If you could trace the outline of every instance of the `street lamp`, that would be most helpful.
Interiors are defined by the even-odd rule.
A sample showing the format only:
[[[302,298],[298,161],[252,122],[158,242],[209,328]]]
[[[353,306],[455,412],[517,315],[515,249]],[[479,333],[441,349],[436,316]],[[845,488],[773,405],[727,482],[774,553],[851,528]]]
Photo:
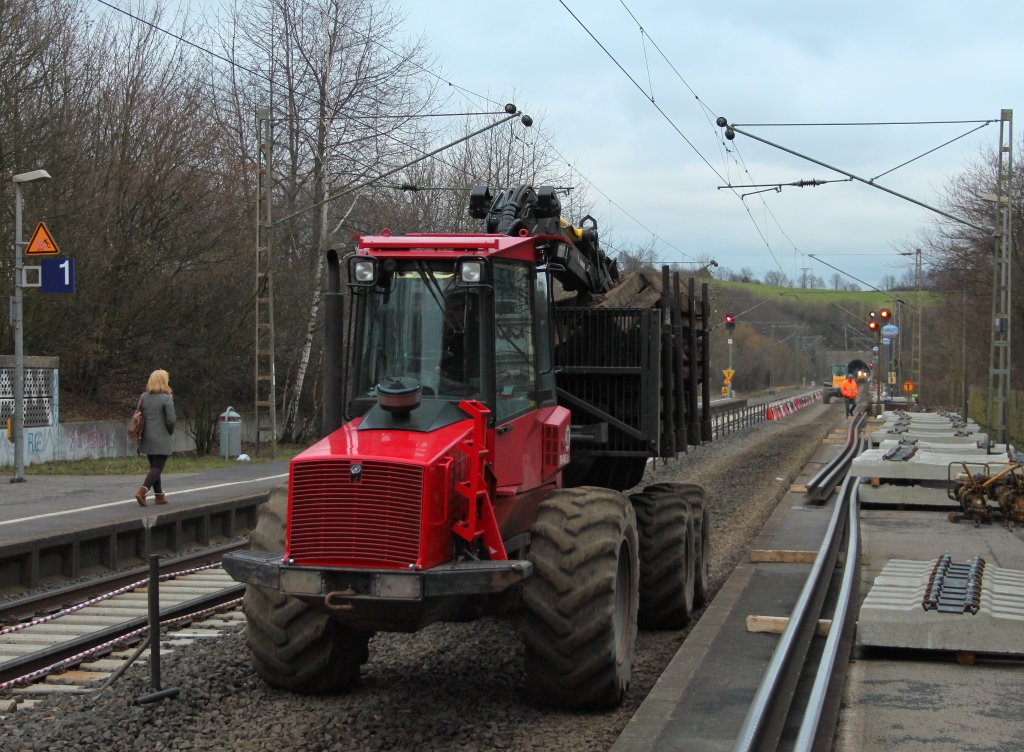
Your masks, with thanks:
[[[23,316],[23,292],[24,282],[22,224],[22,201],[21,184],[50,179],[50,175],[44,168],[31,171],[12,176],[15,192],[15,280],[12,307],[14,330],[14,398],[15,402],[12,426],[12,436],[14,444],[14,475],[11,479],[12,483],[25,482],[25,447],[24,430],[25,414],[24,391]]]

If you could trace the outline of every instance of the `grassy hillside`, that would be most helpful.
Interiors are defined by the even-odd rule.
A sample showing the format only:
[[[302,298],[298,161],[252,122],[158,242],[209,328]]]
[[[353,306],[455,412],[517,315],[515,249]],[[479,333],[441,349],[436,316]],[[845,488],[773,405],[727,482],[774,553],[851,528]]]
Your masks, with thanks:
[[[833,351],[855,352],[870,361],[875,340],[867,326],[870,312],[888,308],[893,312],[892,322],[900,327],[900,334],[883,351],[882,356],[902,361],[899,378],[902,382],[909,371],[912,359],[911,346],[919,308],[925,311],[938,305],[940,296],[909,291],[891,293],[842,291],[775,287],[751,283],[713,281],[709,284],[712,312],[712,369],[716,371],[726,368],[729,362],[729,347],[723,322],[727,313],[736,317],[737,326],[732,338],[732,363],[735,389],[750,391],[782,383],[817,383],[827,378]]]

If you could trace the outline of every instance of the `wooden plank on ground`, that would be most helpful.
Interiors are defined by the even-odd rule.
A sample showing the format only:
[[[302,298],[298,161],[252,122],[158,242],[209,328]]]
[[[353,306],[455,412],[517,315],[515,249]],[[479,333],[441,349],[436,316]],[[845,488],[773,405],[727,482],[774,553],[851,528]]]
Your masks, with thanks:
[[[808,564],[813,563],[817,555],[817,551],[777,549],[751,549],[749,558],[752,563],[789,563]],[[837,566],[844,567],[846,552],[840,551],[837,557]],[[860,563],[865,566],[870,565],[870,561],[868,557],[862,554]]]
[[[747,632],[761,633],[782,634],[788,625],[789,617],[755,615],[747,615],[746,620]],[[831,619],[819,619],[815,631],[815,636],[827,637],[831,626]]]
[[[817,551],[808,551],[777,549],[754,549],[750,551],[750,561],[754,563],[813,563],[817,555]]]

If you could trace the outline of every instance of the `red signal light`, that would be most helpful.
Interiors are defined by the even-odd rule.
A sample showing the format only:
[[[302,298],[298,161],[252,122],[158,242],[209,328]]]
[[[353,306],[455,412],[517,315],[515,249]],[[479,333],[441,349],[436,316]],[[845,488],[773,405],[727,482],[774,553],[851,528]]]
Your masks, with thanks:
[[[887,320],[891,318],[892,314],[891,310],[887,309],[882,309],[879,313],[880,319]]]
[[[872,320],[868,322],[868,327],[871,331],[876,332],[879,328],[879,324],[876,320]]]

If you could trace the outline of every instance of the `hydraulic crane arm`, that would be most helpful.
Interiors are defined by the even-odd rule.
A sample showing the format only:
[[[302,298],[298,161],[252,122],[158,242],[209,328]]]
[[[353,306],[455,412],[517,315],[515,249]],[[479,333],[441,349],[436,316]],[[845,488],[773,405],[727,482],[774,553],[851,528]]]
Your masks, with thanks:
[[[547,261],[549,271],[560,281],[566,290],[597,294],[607,292],[617,283],[619,276],[616,261],[608,257],[600,247],[596,221],[588,215],[581,220],[581,227],[576,227],[560,218],[561,204],[552,186],[542,186],[535,190],[532,186],[522,185],[516,188],[502,190],[494,197],[487,186],[478,186],[472,191],[469,212],[472,217],[484,220],[484,231],[488,233],[542,235],[555,236],[561,239],[549,249]]]

